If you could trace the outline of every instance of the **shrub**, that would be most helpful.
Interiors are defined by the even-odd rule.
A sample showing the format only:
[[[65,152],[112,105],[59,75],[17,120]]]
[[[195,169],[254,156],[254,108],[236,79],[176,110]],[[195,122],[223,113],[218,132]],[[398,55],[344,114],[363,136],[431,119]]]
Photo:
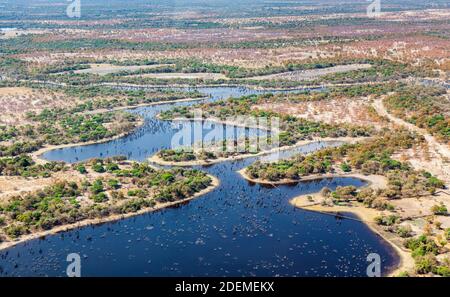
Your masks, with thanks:
[[[429,255],[419,256],[415,258],[415,269],[416,273],[421,274],[426,274],[435,271],[436,265],[437,265],[437,261],[435,256],[431,254],[427,254]]]
[[[441,276],[446,277],[450,277],[450,267],[444,266],[438,266],[435,271],[435,273]]]
[[[420,256],[424,256],[428,254],[434,254],[434,255],[438,254],[438,247],[435,242],[431,239],[424,235],[422,235],[417,238],[411,238],[406,240],[404,246],[411,250],[412,250],[412,255],[414,258]]]
[[[111,193],[111,197],[114,199],[118,200],[122,200],[126,198],[125,197],[123,193],[121,192],[116,191],[112,191]]]
[[[343,172],[350,172],[352,170],[350,166],[351,165],[349,165],[346,163],[342,163],[340,167]]]
[[[120,210],[123,213],[136,212],[142,209],[147,207],[151,207],[155,205],[154,201],[150,201],[145,199],[140,198],[138,199],[133,199],[128,201],[123,205],[122,206]]]
[[[335,189],[337,190],[331,193],[332,197],[337,200],[342,200],[347,201],[356,197],[357,193],[356,190],[358,189],[354,186],[345,186],[343,187],[339,186]]]
[[[438,205],[434,205],[431,209],[432,213],[436,215],[444,215],[442,216],[448,215],[448,211],[446,206],[441,202],[442,203]]]
[[[404,238],[411,237],[412,235],[412,230],[410,226],[408,225],[406,226],[399,226],[396,230],[396,232],[400,237]]]
[[[93,194],[97,194],[104,191],[103,183],[102,180],[98,179],[96,180],[95,180],[90,188],[90,190]]]
[[[82,164],[80,164],[76,166],[76,170],[80,172],[82,174],[87,174],[87,170],[85,166]]]
[[[108,195],[107,197],[106,193],[102,192],[92,196],[91,198],[94,202],[99,203],[105,202],[108,201]]]
[[[100,173],[104,173],[105,171],[105,169],[102,164],[98,163],[97,163],[93,165],[92,168],[95,172]]]
[[[386,226],[391,226],[398,222],[400,218],[398,216],[394,215],[390,215],[388,216],[379,216],[375,218],[375,222],[379,225]]]
[[[117,170],[120,170],[119,166],[117,165],[119,164],[113,163],[108,163],[106,166],[106,170],[109,172],[113,172]]]
[[[28,233],[29,231],[27,227],[23,225],[13,224],[4,229],[6,234],[10,237],[14,239],[20,237],[20,236]]]
[[[108,182],[108,186],[112,189],[119,189],[121,186],[119,181],[115,179],[110,179]]]
[[[445,188],[445,183],[441,180],[433,176],[432,176],[428,178],[428,183],[430,187],[438,188],[441,189]]]
[[[145,190],[141,189],[130,189],[127,194],[129,195],[127,196],[134,197],[145,198],[148,194],[149,193]]]

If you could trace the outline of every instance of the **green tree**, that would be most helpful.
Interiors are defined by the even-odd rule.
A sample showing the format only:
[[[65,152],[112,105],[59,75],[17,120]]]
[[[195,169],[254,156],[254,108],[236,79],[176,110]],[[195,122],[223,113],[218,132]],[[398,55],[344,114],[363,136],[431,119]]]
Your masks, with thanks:
[[[77,164],[76,170],[80,172],[82,174],[86,174],[88,173],[86,168],[83,164],[79,164],[78,166]]]
[[[95,180],[90,188],[90,190],[93,194],[97,194],[102,192],[104,191],[103,182],[101,179],[96,179],[98,180]]]
[[[95,172],[100,173],[104,173],[105,171],[105,170],[104,166],[100,163],[97,163],[93,165],[92,168]]]

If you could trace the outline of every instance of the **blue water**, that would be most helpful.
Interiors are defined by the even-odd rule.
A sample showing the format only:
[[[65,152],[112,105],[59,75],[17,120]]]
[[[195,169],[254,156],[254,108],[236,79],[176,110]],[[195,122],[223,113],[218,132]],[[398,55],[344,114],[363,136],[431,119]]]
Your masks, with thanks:
[[[288,201],[297,195],[316,192],[325,186],[333,189],[340,185],[362,186],[365,182],[352,178],[334,178],[273,187],[252,184],[243,179],[236,171],[254,162],[257,157],[244,160],[231,161],[200,168],[219,178],[221,184],[216,190],[182,205],[114,222],[81,228],[21,244],[0,253],[0,276],[64,276],[67,265],[66,258],[69,253],[79,253],[82,258],[82,276],[366,276],[367,254],[377,253],[381,256],[383,273],[387,273],[397,262],[394,252],[383,240],[362,223],[351,219],[300,210],[290,205]],[[169,122],[160,121],[154,118],[155,114],[173,105],[162,105],[132,110],[146,118],[145,126],[125,138],[106,143],[75,148],[67,148],[46,153],[45,159],[71,162],[99,156],[126,155],[131,159],[143,161],[161,148],[168,147],[171,135],[176,131]],[[333,146],[341,144],[320,142],[311,144],[281,153],[282,158],[299,152],[307,153],[326,146]],[[230,95],[237,96],[251,91],[233,88],[208,91],[214,93],[210,100],[219,100]],[[273,156],[269,155],[261,158],[269,161]]]

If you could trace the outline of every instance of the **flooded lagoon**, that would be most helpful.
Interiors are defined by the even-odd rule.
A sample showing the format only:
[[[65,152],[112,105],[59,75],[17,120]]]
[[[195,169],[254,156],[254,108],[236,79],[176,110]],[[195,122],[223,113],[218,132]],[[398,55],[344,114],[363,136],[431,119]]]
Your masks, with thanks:
[[[219,178],[221,184],[216,190],[182,205],[110,223],[76,229],[45,238],[22,243],[10,249],[0,252],[0,276],[7,276],[65,276],[67,264],[66,258],[69,253],[81,254],[82,276],[365,276],[368,263],[365,258],[371,253],[378,253],[382,260],[382,272],[386,274],[399,261],[391,247],[365,225],[355,220],[301,210],[290,205],[289,201],[298,195],[316,192],[326,186],[332,189],[346,185],[364,186],[365,182],[358,179],[340,177],[273,187],[252,184],[243,179],[237,171],[253,163],[257,158],[270,159],[270,155],[237,161],[229,161],[205,167],[197,167]],[[156,119],[155,115],[174,106],[174,103],[138,108],[131,111],[145,116],[145,125],[124,138],[100,144],[68,148],[48,152],[43,156],[49,160],[59,160],[74,162],[96,157],[124,155],[134,160],[143,161],[161,149],[169,147],[172,135],[177,131],[171,123]],[[218,100],[232,96],[239,96],[256,92],[241,88],[200,89],[211,96],[210,100]],[[281,153],[283,158],[299,152],[306,153],[322,147],[340,145],[336,142],[321,142],[307,145]],[[182,102],[177,105],[190,105],[194,103]]]

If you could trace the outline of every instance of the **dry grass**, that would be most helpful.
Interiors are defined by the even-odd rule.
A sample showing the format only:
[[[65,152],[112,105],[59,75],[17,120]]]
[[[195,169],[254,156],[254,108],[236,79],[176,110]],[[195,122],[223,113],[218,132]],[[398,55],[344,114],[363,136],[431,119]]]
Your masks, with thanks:
[[[321,121],[332,124],[347,123],[362,125],[373,125],[378,128],[385,125],[385,121],[375,113],[371,111],[370,102],[368,99],[362,98],[358,100],[352,99],[341,98],[339,99],[308,102],[292,103],[293,102],[277,103],[265,103],[254,107],[255,109],[266,110],[292,115],[314,121]]]
[[[80,74],[85,73],[103,75],[125,71],[133,72],[141,70],[149,69],[153,69],[161,67],[168,66],[168,64],[147,65],[133,66],[120,66],[109,64],[89,64],[90,68],[86,69],[83,69],[74,71],[74,73]]]
[[[228,79],[224,74],[218,73],[146,73],[148,74],[132,75],[128,77],[142,77],[146,78],[167,79],[204,79],[211,80]]]
[[[0,124],[14,125],[27,123],[26,116],[26,112],[39,112],[46,108],[57,107],[70,107],[75,105],[79,101],[74,98],[69,98],[65,95],[51,90],[34,89],[23,87],[12,87],[10,88],[0,88],[0,106],[2,106],[2,113],[0,119]]]

